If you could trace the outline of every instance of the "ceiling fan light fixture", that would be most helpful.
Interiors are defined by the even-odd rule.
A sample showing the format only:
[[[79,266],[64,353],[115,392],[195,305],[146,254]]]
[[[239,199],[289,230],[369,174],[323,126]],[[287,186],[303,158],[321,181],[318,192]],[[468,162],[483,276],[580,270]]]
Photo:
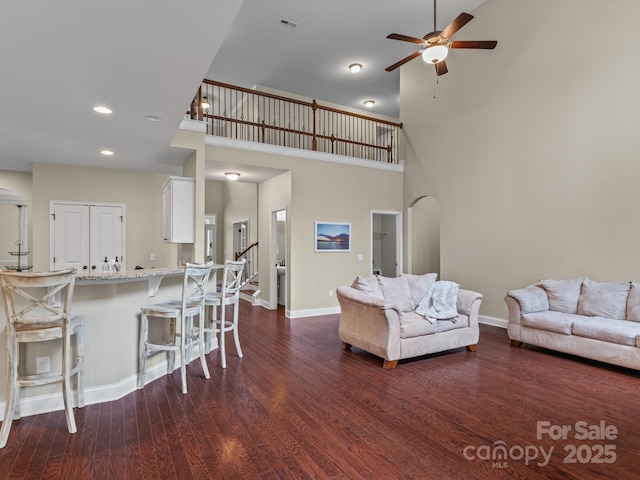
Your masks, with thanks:
[[[350,64],[348,68],[353,73],[357,73],[361,71],[362,69],[362,65],[358,63],[352,63],[354,64]]]
[[[445,60],[448,54],[448,50],[447,46],[443,45],[434,45],[426,48],[422,53],[422,58],[426,63],[435,64]]]
[[[240,177],[240,173],[236,172],[225,172],[225,175],[229,181],[235,181]]]

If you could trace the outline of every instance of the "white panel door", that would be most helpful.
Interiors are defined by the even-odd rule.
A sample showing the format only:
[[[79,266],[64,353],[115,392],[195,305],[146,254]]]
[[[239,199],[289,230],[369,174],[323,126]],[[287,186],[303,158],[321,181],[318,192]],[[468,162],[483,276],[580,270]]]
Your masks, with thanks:
[[[57,204],[54,207],[54,230],[53,239],[54,243],[52,264],[54,270],[70,268],[76,268],[78,272],[88,271],[89,267],[89,205]]]
[[[122,236],[123,224],[123,211],[122,207],[116,206],[96,206],[92,205],[90,208],[90,261],[91,269],[96,270],[100,270],[105,257],[109,260],[117,258],[120,264],[121,271],[125,269],[123,255],[123,240]]]

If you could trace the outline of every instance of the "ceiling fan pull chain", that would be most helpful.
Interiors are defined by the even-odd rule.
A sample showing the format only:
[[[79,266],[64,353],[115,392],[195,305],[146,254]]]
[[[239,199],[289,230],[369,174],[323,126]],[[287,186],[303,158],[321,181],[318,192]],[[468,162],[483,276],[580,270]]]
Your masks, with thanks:
[[[433,99],[436,99],[436,92],[437,86],[439,82],[438,76],[437,78],[436,76],[436,81],[434,85],[434,88]]]

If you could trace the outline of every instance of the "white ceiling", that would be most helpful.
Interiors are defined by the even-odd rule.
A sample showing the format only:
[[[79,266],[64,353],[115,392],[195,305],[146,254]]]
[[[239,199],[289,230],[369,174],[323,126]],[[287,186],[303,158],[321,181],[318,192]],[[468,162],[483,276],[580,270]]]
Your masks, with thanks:
[[[385,39],[392,32],[421,37],[433,29],[433,6],[429,0],[132,0],[122,1],[2,0],[0,6],[0,169],[30,171],[33,161],[177,174],[188,153],[169,146],[202,77],[250,87],[258,85],[358,108],[366,97],[376,99],[375,112],[398,117],[399,69],[390,74],[383,69],[416,50],[413,44]],[[437,28],[441,29],[462,11],[471,12],[485,0],[439,0]],[[447,60],[452,75],[456,64],[472,52],[456,51]],[[98,116],[91,109],[98,104],[108,104],[115,112],[109,117]],[[364,70],[357,76],[347,71],[348,64],[356,62],[363,64]],[[117,152],[112,158],[102,157],[98,152],[105,147]],[[297,22],[296,28],[280,24],[282,18]],[[148,115],[161,117],[158,123],[144,119]],[[465,40],[464,29],[457,33],[454,39]]]

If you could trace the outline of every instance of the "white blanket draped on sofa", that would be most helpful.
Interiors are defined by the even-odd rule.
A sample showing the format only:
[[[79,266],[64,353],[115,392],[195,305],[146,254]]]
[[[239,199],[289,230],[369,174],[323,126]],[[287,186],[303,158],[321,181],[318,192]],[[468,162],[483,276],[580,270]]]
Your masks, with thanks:
[[[415,310],[415,312],[425,317],[428,321],[432,323],[437,320],[446,320],[451,319],[454,323],[458,314],[457,309],[457,297],[459,288],[459,284],[449,281],[436,281],[431,286],[427,293],[421,300]]]

